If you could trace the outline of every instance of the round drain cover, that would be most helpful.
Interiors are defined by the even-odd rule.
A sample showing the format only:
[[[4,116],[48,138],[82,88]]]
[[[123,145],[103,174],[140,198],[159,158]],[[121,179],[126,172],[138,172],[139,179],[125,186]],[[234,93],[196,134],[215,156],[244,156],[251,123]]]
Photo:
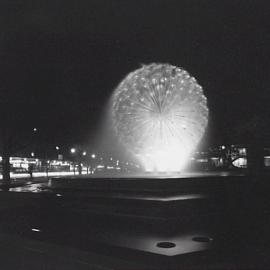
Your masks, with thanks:
[[[158,244],[157,242],[157,247],[162,248],[172,248],[176,246],[176,244],[171,242],[159,242]]]
[[[198,237],[193,237],[192,240],[196,242],[200,242],[205,243],[212,241],[213,239],[209,237],[205,236],[196,236]]]

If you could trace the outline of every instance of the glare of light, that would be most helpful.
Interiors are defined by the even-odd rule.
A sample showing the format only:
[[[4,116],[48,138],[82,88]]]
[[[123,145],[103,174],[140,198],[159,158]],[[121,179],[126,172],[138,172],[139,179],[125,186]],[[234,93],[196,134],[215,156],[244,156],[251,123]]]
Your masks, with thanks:
[[[189,147],[190,146],[178,144],[180,145],[172,145],[169,149],[169,147],[164,148],[166,149],[159,149],[160,147],[150,153],[144,153],[139,158],[139,159],[144,161],[143,162],[145,170],[150,172],[153,171],[163,172],[166,171],[175,172],[179,171],[179,168],[183,167],[187,161],[189,156]]]
[[[245,157],[242,157],[238,158],[231,163],[236,167],[242,168],[246,168],[247,166],[247,158]]]
[[[87,152],[85,151],[83,151],[82,155],[85,156],[86,156]]]
[[[42,230],[35,228],[30,229],[34,232],[40,232]]]
[[[34,152],[31,152],[31,156],[34,157],[35,156]]]
[[[93,154],[90,156],[94,159],[97,157],[95,156],[97,155]]]
[[[46,177],[47,175],[50,176],[67,176],[74,175],[74,172],[72,171],[63,171],[59,172],[34,172],[33,175],[34,179],[36,177]],[[19,179],[20,178],[30,178],[29,173],[15,173],[11,172],[10,175],[13,179],[15,177]],[[0,175],[0,179],[2,179],[3,178],[1,174]],[[29,190],[29,186],[27,189]],[[78,172],[75,173],[78,174]],[[51,185],[50,182],[49,185]],[[33,188],[35,188],[34,186]],[[48,162],[49,164],[49,161]]]
[[[37,128],[33,128],[33,131],[36,132],[37,132]]]
[[[98,165],[97,168],[100,169],[104,168],[106,166],[102,165]]]
[[[58,197],[62,197],[62,195],[58,193],[55,195]]]
[[[76,153],[76,149],[75,148],[71,148],[70,151],[72,154]]]
[[[147,65],[130,73],[126,77],[119,85],[112,96],[111,111],[113,126],[120,141],[133,156],[137,157],[143,167],[148,171],[180,171],[189,160],[189,157],[200,141],[205,131],[208,121],[208,113],[207,100],[204,94],[201,86],[197,83],[196,79],[190,76],[188,72],[180,68],[166,64],[157,64],[153,64]]]
[[[112,161],[113,159],[111,156],[110,160]]]
[[[61,148],[58,146],[56,146],[55,149],[58,150]]]
[[[239,148],[238,150],[240,155],[245,156],[247,155],[247,151],[246,148]]]
[[[222,150],[226,149],[226,148],[223,144],[221,147]]]

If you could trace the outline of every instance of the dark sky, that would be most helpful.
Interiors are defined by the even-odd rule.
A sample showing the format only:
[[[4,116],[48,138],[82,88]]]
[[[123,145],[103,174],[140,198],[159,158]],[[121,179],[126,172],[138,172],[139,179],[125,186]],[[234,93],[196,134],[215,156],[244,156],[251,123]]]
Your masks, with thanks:
[[[54,130],[57,140],[66,145],[77,142],[86,142],[95,136],[105,107],[114,88],[127,73],[139,67],[142,63],[163,62],[183,67],[195,77],[203,87],[208,100],[211,115],[209,137],[214,141],[226,141],[238,126],[249,121],[254,116],[265,119],[266,127],[270,124],[270,96],[269,92],[270,74],[270,1],[228,0],[220,1],[194,0],[176,1],[162,0],[88,0],[18,1],[2,0],[0,4],[0,60],[2,89],[14,89],[14,103],[20,93],[25,93],[31,100],[30,105],[25,107],[21,113],[31,114],[29,121],[45,131]]]

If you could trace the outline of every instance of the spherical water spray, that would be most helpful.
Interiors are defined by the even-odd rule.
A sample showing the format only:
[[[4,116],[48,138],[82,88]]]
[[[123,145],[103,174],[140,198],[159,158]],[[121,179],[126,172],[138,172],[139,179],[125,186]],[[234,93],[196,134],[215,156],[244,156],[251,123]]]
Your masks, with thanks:
[[[202,87],[197,83],[196,79],[190,76],[188,72],[180,68],[167,64],[151,64],[142,67],[127,75],[113,93],[111,108],[112,122],[117,136],[126,149],[138,159],[146,171],[180,171],[187,162],[189,156],[201,139],[203,135],[208,122],[208,115],[207,100],[203,93]]]

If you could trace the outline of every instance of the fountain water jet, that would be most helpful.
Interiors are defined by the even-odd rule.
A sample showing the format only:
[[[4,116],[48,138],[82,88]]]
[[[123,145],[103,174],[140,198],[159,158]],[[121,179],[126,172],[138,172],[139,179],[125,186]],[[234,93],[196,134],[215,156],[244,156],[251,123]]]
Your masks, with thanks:
[[[208,115],[207,100],[203,93],[202,87],[197,83],[196,79],[190,76],[188,72],[178,67],[167,64],[153,64],[142,66],[142,67],[128,74],[118,86],[114,92],[112,98],[111,109],[112,121],[116,134],[120,141],[130,153],[138,159],[146,171],[171,172],[176,172],[181,170],[187,162],[191,153],[198,144],[202,137],[208,122]]]

